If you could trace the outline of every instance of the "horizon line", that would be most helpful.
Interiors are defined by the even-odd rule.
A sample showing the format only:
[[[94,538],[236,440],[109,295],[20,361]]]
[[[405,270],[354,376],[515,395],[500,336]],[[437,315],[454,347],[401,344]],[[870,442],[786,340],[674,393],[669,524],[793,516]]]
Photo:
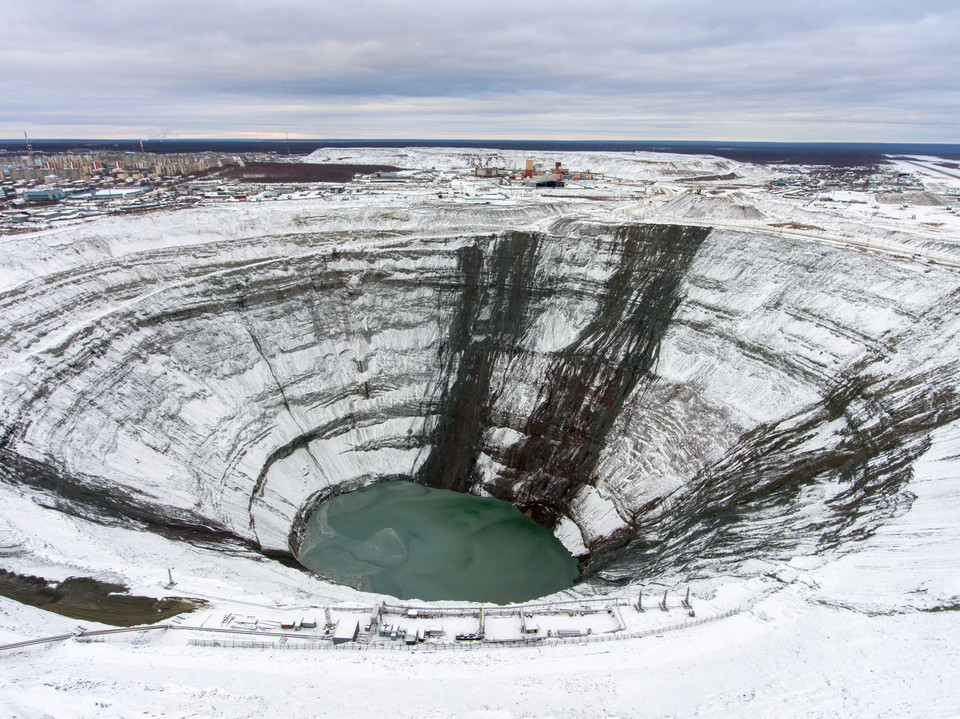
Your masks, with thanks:
[[[678,140],[670,139],[643,140],[633,139],[561,139],[539,138],[452,138],[411,137],[317,138],[240,137],[218,136],[213,137],[150,138],[130,137],[44,137],[30,138],[29,143],[52,142],[147,142],[155,143],[176,142],[224,142],[315,143],[319,142],[356,143],[368,142],[385,143],[415,142],[460,143],[536,143],[616,145],[621,144],[644,145],[656,144],[687,145],[707,144],[764,145],[839,145],[850,146],[931,145],[960,146],[960,141],[905,141],[901,140],[881,141],[807,140],[739,140],[717,139]],[[26,144],[25,138],[0,138],[2,144]]]

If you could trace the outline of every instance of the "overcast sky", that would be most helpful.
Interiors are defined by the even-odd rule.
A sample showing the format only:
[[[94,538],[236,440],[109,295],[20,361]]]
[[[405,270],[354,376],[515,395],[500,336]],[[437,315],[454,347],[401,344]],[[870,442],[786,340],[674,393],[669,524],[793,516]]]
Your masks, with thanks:
[[[0,0],[0,137],[66,138],[259,137],[495,139],[698,139],[707,140],[960,142],[960,0],[736,0],[591,0],[478,0],[474,2],[399,0],[162,0]]]

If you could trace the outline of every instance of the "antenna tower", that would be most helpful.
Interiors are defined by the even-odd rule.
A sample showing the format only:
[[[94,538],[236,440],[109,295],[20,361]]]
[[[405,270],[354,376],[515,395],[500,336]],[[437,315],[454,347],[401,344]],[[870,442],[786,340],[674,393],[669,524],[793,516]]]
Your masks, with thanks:
[[[33,157],[33,151],[27,134],[25,130],[24,132],[24,136],[26,141],[26,145],[27,151],[29,156]]]

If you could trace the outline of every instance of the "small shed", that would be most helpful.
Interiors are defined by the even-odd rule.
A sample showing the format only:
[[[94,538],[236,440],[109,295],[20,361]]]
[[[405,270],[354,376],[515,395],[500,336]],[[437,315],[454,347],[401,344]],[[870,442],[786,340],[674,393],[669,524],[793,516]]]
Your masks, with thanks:
[[[359,632],[359,620],[354,618],[343,618],[338,621],[333,636],[333,642],[335,645],[357,640]]]

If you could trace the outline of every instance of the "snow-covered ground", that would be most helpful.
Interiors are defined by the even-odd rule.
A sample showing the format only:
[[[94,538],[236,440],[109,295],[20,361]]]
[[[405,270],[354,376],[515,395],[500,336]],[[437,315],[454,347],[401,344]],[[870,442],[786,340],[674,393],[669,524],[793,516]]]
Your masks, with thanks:
[[[958,351],[931,335],[912,339],[910,328],[958,284],[951,268],[960,263],[960,203],[881,202],[873,193],[844,190],[823,198],[793,198],[768,186],[781,172],[720,159],[640,153],[505,154],[509,166],[530,160],[604,173],[606,178],[537,193],[464,175],[474,150],[336,150],[314,152],[311,161],[390,164],[440,173],[428,182],[258,203],[232,203],[133,218],[111,218],[30,234],[1,237],[0,290],[70,297],[65,309],[14,308],[45,324],[20,326],[8,316],[1,377],[10,403],[28,389],[34,361],[86,331],[178,292],[188,299],[197,280],[233,282],[228,266],[264,266],[272,278],[299,271],[298,259],[330,252],[325,238],[336,237],[340,253],[378,248],[377,271],[438,271],[430,252],[471,233],[504,229],[545,229],[565,219],[591,223],[668,222],[724,228],[691,267],[679,327],[666,336],[658,370],[664,381],[687,382],[726,410],[734,428],[777,420],[787,406],[812,404],[797,376],[828,374],[882,347],[906,347],[880,361],[904,376]],[[196,646],[186,632],[158,631],[63,641],[0,652],[0,717],[265,717],[309,714],[330,717],[769,717],[951,717],[960,715],[960,568],[960,421],[934,429],[905,489],[912,497],[865,538],[834,548],[798,547],[795,556],[745,558],[727,574],[690,578],[698,617],[741,610],[727,619],[642,638],[536,647],[442,651],[425,644],[411,650],[297,650]],[[0,568],[55,580],[84,575],[127,584],[133,594],[202,597],[209,607],[179,620],[183,626],[220,625],[228,615],[273,620],[388,600],[322,582],[241,545],[224,552],[116,523],[99,523],[52,509],[50,495],[38,489],[0,482]],[[78,426],[50,435],[78,469],[89,469],[82,455],[116,457],[116,476],[149,476],[138,489],[158,494],[175,485],[169,501],[187,512],[213,499],[194,495],[195,476],[164,485],[166,455],[218,456],[212,439],[182,449]],[[623,486],[624,456],[653,474],[695,458],[646,452],[640,437],[626,455],[606,456],[610,475],[583,494],[577,519],[600,535],[620,527],[616,501],[644,502],[642,492]],[[98,627],[0,598],[0,644]],[[529,347],[547,351],[568,345],[584,310],[559,305],[543,311]],[[899,171],[918,174],[925,193],[948,197],[960,190],[959,173],[929,157],[898,161]],[[729,269],[711,275],[736,248],[769,248],[761,271],[783,292],[759,291]],[[708,421],[713,405],[682,404],[689,412],[651,435],[658,443],[701,427],[704,445],[729,441]],[[778,269],[774,257],[810,262],[805,277],[830,278],[825,262],[863,273],[813,295]],[[645,587],[646,615],[623,609],[628,629],[641,630],[684,617],[677,607],[664,616],[655,607],[659,585],[647,583],[611,590],[610,596],[632,597]],[[404,358],[412,345],[401,333],[358,336],[327,354],[364,357],[374,336],[374,355]],[[704,316],[735,333],[746,361],[719,340],[711,346],[717,366],[690,351],[693,329]],[[394,427],[359,427],[329,455],[408,431],[403,422]],[[766,375],[753,347],[774,347],[797,363],[787,373]],[[604,280],[600,264],[562,252],[555,262],[593,282]],[[294,345],[275,368],[281,378],[314,367]],[[247,497],[228,485],[228,463],[223,464],[218,508],[246,505]],[[749,302],[789,308],[763,326],[751,325]],[[252,371],[223,386],[227,398],[266,382]],[[164,279],[162,263],[185,263],[179,286]],[[418,245],[417,266],[391,254],[404,243]],[[282,541],[286,527],[265,504],[261,516]],[[339,269],[362,277],[368,263],[345,256]],[[718,300],[707,291],[737,279],[742,289]],[[832,310],[840,306],[851,326],[819,325]],[[288,425],[320,421],[306,409],[283,419]],[[511,440],[513,429],[491,430],[488,445]],[[134,346],[121,352],[126,367],[145,360]],[[194,404],[200,428],[216,407]],[[683,179],[733,173],[737,179],[696,182]],[[859,307],[849,288],[858,286],[871,301]],[[559,527],[578,543],[576,524],[566,519]],[[436,338],[425,332],[417,338],[435,355]],[[553,598],[574,599],[595,591],[580,588]],[[140,471],[124,465],[135,457],[153,466]],[[96,280],[88,287],[71,280],[87,272]],[[675,598],[687,586],[667,579]],[[950,337],[950,322],[929,321]],[[390,448],[382,454],[394,463],[402,453]],[[913,341],[929,345],[927,354],[911,349]],[[304,326],[286,315],[270,321]],[[49,431],[37,414],[37,437]],[[70,448],[76,432],[90,440]],[[148,254],[157,269],[136,264]],[[177,586],[164,591],[170,569]],[[929,267],[942,274],[927,283]]]

